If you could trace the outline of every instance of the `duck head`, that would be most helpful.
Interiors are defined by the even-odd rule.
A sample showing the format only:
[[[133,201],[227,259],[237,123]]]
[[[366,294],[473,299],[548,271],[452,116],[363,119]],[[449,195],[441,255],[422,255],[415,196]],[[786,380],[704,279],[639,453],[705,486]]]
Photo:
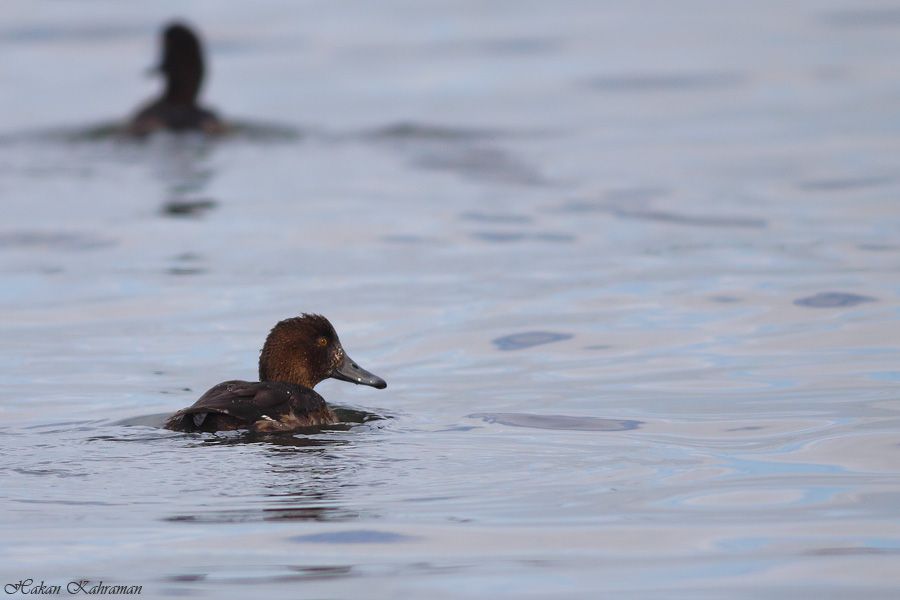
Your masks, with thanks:
[[[259,381],[277,381],[296,384],[311,388],[324,379],[333,378],[382,389],[386,387],[386,381],[365,370],[349,357],[343,348],[335,330],[329,321],[321,315],[304,314],[278,322],[270,332],[261,351],[259,366]]]
[[[198,36],[186,25],[177,22],[169,25],[164,29],[162,36],[162,59],[160,65],[154,70],[166,76],[166,87],[163,98],[167,101],[177,104],[193,105],[196,101],[204,77],[204,62],[201,43]]]

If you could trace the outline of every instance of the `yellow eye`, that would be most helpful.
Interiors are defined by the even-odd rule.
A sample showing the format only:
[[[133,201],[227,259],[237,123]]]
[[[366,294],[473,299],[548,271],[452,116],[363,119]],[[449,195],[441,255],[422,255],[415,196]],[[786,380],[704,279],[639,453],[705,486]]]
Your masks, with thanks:
[[[328,344],[328,340],[324,337],[319,337],[316,342],[318,346],[323,347],[327,346]]]

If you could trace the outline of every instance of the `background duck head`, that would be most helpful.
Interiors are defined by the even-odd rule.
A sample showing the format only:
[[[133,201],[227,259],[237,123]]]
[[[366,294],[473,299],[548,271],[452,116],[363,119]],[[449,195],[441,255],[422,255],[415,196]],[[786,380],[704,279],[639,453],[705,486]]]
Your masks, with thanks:
[[[166,86],[162,100],[176,104],[191,105],[195,104],[203,81],[204,73],[204,61],[201,43],[197,34],[187,26],[181,23],[176,22],[168,25],[164,30],[162,36],[162,60],[155,70],[166,77]]]

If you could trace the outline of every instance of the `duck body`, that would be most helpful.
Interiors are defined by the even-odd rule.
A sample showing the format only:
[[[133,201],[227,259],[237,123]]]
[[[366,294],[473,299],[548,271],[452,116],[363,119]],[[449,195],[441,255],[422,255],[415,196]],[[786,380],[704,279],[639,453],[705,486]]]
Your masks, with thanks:
[[[226,127],[214,111],[200,106],[175,103],[160,99],[140,109],[129,124],[129,132],[133,135],[141,136],[164,130],[179,132],[197,131],[208,134],[225,133]]]
[[[165,428],[185,432],[211,432],[244,429],[256,432],[287,432],[337,423],[337,417],[313,387],[325,378],[334,378],[382,389],[386,387],[384,380],[360,367],[345,352],[331,323],[320,315],[305,314],[278,322],[269,334],[259,357],[259,382],[234,380],[221,383],[211,388],[191,406],[178,411],[167,420]]]
[[[337,423],[336,416],[327,405],[323,397],[311,389],[294,384],[279,382],[251,382],[234,380],[221,383],[210,389],[192,406],[181,410],[168,419],[165,427],[170,430],[186,432],[209,432],[245,429],[255,432],[270,432],[289,431]]]

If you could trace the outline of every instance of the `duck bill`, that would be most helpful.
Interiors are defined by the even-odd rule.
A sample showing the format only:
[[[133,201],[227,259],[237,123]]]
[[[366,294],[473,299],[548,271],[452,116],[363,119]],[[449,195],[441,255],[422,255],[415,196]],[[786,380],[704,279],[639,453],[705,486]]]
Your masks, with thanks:
[[[350,382],[361,385],[365,385],[380,389],[386,388],[386,382],[381,378],[373,374],[362,368],[356,363],[349,356],[345,355],[341,364],[332,372],[331,377],[337,379]]]

